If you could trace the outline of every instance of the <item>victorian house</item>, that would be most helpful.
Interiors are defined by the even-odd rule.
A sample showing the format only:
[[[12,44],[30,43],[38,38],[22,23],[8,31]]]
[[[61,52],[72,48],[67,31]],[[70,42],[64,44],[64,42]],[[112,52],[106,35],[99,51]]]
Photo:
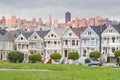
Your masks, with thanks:
[[[104,25],[102,26],[96,26],[88,27],[81,35],[81,56],[84,57],[89,57],[89,53],[94,50],[102,51],[101,50],[101,44],[100,46],[101,42],[101,34],[106,28],[106,26]]]
[[[23,52],[24,54],[24,61],[28,61],[28,58],[29,54],[35,54],[35,53],[43,55],[42,56],[42,60],[44,60],[44,51],[45,53],[44,48],[44,40],[43,40],[45,35],[50,31],[36,31],[34,32],[28,32],[22,33],[18,36],[16,40],[15,40],[17,48],[17,51]]]
[[[1,28],[0,33],[0,59],[5,60],[7,60],[7,55],[10,51],[15,49],[14,38],[11,34],[11,33],[5,30],[2,30]]]
[[[55,29],[51,29],[48,33],[44,38],[45,46],[45,59],[50,59],[50,54],[54,52],[59,52],[62,56],[62,42],[61,35],[65,32],[66,28],[57,28]]]
[[[62,45],[63,45],[62,48],[63,58],[67,58],[68,57],[68,53],[72,51],[77,51],[81,56],[80,51],[80,34],[87,28],[85,27],[81,27],[79,28],[70,28],[65,31],[65,32],[62,36],[62,42],[63,40]]]
[[[107,62],[107,57],[110,57],[110,62],[116,62],[114,55],[114,51],[119,50],[120,50],[120,25],[115,26],[117,25],[109,25],[104,31],[101,35],[102,39],[101,38],[102,42],[101,43],[102,51],[105,55],[106,53],[106,60]]]

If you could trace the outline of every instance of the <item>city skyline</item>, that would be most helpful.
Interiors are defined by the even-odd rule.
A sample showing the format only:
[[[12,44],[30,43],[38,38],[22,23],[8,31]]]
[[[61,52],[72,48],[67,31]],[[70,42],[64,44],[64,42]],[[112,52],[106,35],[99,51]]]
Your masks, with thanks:
[[[49,19],[49,14],[51,14],[52,18],[55,19],[57,18],[60,21],[64,22],[65,12],[67,12],[67,11],[71,13],[71,19],[75,19],[76,17],[83,18],[88,18],[96,16],[101,16],[106,18],[107,17],[111,19],[120,21],[119,16],[119,9],[118,7],[120,6],[119,3],[120,1],[118,0],[107,0],[103,1],[99,0],[89,0],[91,1],[83,0],[75,0],[77,1],[69,0],[58,0],[56,3],[56,0],[33,0],[35,1],[27,0],[19,0],[21,1],[15,0],[1,0],[0,3],[0,12],[1,10],[0,16],[6,16],[8,18],[13,15],[30,20],[33,18],[43,18],[45,21]]]

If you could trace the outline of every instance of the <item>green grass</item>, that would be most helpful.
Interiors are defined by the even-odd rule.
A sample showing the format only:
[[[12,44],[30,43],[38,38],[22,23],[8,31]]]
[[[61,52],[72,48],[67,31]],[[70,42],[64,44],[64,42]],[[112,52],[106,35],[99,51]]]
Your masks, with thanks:
[[[120,72],[119,67],[103,67],[105,66],[99,67],[92,67],[76,65],[72,65],[50,64],[20,64],[16,63],[18,64],[10,63],[0,63],[0,68],[4,68],[19,69],[30,69],[47,70],[51,70],[49,71],[29,71],[23,70],[17,71],[13,70],[15,71],[9,70],[11,71],[5,71],[7,70],[0,71],[0,80],[120,80]],[[114,68],[119,68],[117,69],[112,69]]]

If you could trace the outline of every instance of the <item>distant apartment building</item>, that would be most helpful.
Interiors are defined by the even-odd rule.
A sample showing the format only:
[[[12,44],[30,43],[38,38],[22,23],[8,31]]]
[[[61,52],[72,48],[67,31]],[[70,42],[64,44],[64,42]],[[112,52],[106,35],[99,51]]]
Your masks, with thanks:
[[[65,15],[65,23],[67,23],[71,21],[71,13],[70,12],[66,12]]]

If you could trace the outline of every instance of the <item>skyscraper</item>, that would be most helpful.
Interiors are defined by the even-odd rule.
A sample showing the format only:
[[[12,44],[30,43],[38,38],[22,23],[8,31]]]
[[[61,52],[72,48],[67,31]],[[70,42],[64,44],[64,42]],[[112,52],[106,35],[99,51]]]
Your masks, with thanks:
[[[69,22],[70,20],[71,22],[71,13],[70,12],[66,12],[65,15],[65,23]]]

